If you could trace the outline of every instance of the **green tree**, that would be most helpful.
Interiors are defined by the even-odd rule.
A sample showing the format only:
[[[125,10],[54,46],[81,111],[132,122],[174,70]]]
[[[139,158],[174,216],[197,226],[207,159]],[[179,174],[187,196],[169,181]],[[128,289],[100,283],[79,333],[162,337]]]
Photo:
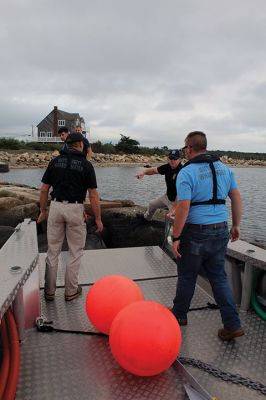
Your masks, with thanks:
[[[103,153],[103,145],[101,141],[99,139],[98,141],[91,144],[92,151],[96,153]]]
[[[117,145],[115,147],[118,151],[124,153],[128,154],[137,153],[139,152],[139,142],[136,140],[132,139],[128,136],[126,136],[122,134],[120,134],[121,138]]]
[[[111,154],[115,154],[116,152],[115,146],[111,142],[103,144],[99,139],[98,141],[91,144],[92,150],[95,153]]]
[[[22,148],[21,144],[18,140],[11,138],[0,138],[0,148],[3,149],[8,149],[17,150]]]

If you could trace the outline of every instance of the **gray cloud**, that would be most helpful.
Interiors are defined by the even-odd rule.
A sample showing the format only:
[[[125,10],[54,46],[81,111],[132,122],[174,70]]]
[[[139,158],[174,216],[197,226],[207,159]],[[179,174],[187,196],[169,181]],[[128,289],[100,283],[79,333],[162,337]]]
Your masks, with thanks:
[[[57,105],[60,109],[70,112],[79,112],[85,119],[87,127],[91,127],[91,140],[118,141],[122,132],[138,140],[143,145],[176,147],[177,143],[182,145],[184,136],[191,130],[199,129],[207,131],[211,148],[250,151],[266,151],[266,119],[264,110],[266,97],[266,57],[265,50],[266,28],[266,4],[264,0],[240,0],[217,2],[210,0],[167,0],[163,2],[158,0],[103,0],[96,2],[89,0],[77,0],[73,2],[47,0],[43,2],[31,0],[2,0],[0,8],[0,44],[2,51],[0,67],[0,135],[31,133],[31,126],[37,124]]]

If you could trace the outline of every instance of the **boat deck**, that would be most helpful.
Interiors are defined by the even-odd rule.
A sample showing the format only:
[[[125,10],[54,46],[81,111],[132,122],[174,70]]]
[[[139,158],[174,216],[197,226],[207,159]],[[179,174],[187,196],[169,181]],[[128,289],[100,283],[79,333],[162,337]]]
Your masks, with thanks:
[[[158,376],[142,378],[132,375],[120,368],[111,355],[108,343],[108,338],[55,332],[45,333],[32,330],[27,333],[26,339],[21,345],[21,362],[19,382],[16,396],[16,400],[46,400],[51,399],[88,400],[143,400],[148,399],[157,400],[188,399],[184,387],[184,377],[172,367]],[[64,301],[64,267],[68,253],[61,253],[55,302],[45,302],[41,289],[41,303],[42,313],[48,320],[52,320],[55,328],[71,330],[93,330],[85,311],[85,301],[87,293],[94,282],[103,276],[111,274],[121,274],[136,280],[143,291],[146,300],[153,300],[170,307],[175,294],[176,276],[176,264],[158,246],[85,251],[80,272],[79,281],[83,288],[83,296],[69,303]],[[266,384],[266,323],[253,312],[240,313],[242,323],[246,335],[229,343],[221,342],[217,336],[217,331],[221,326],[220,314],[218,310],[205,309],[198,311],[190,311],[189,316],[189,325],[181,328],[183,340],[180,356],[199,359],[225,371],[238,374]],[[207,391],[220,400],[261,399],[265,397],[259,392],[236,384],[225,382],[203,371],[193,367],[185,367]],[[198,285],[191,307],[201,307],[214,300]],[[43,282],[45,263],[45,254],[39,254],[40,288],[43,289]]]

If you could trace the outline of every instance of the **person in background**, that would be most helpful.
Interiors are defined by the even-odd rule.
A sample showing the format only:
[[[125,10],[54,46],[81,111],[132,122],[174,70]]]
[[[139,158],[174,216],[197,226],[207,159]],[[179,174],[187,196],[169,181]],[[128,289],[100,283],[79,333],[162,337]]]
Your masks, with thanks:
[[[89,142],[88,139],[83,136],[84,150],[83,150],[86,155],[86,158],[89,160],[91,160],[92,156],[92,150]],[[77,133],[79,133],[83,134],[82,128],[79,124],[78,126],[76,126],[74,131]]]
[[[64,142],[63,149],[65,148],[65,150],[67,146],[66,144],[66,140],[69,134],[70,133],[68,128],[64,126],[64,127],[59,128],[58,133],[58,135],[63,142]]]
[[[92,153],[90,144],[88,140],[88,139],[83,136],[81,127],[80,126],[76,126],[78,127],[75,127],[74,132],[79,133],[81,133],[83,138],[83,145],[84,143],[83,150],[84,154],[85,154],[87,159],[90,160],[91,160]],[[59,134],[60,138],[64,143],[64,144],[62,149],[66,150],[67,149],[67,145],[66,140],[68,136],[70,133],[68,128],[66,127],[60,127],[58,131],[58,136]]]
[[[176,190],[176,178],[182,167],[181,160],[181,156],[179,150],[170,150],[168,153],[168,163],[160,166],[156,167],[147,168],[135,175],[138,179],[142,179],[146,175],[151,175],[158,174],[165,175],[166,189],[167,187],[166,193],[150,201],[147,210],[144,214],[137,214],[142,220],[143,222],[147,222],[151,221],[154,214],[158,208],[168,208],[170,215],[174,213],[176,202],[177,193]]]
[[[185,154],[188,161],[183,167],[176,180],[178,200],[175,212],[175,217],[173,229],[173,252],[177,257],[178,281],[172,311],[180,325],[187,325],[187,315],[194,292],[198,273],[203,268],[211,285],[214,297],[219,308],[224,327],[218,330],[218,337],[224,341],[228,341],[236,337],[244,335],[244,331],[241,327],[239,316],[234,302],[233,295],[224,268],[225,257],[229,238],[227,223],[228,214],[225,200],[228,195],[231,201],[232,219],[232,226],[230,232],[231,241],[237,241],[240,237],[241,203],[241,198],[233,172],[216,157],[207,153],[207,140],[204,132],[196,131],[188,134],[185,140]]]
[[[83,204],[88,190],[91,205],[98,231],[103,231],[103,225],[101,219],[100,202],[97,190],[97,183],[94,169],[91,163],[87,160],[83,151],[83,135],[79,133],[70,133],[66,140],[67,148],[61,150],[60,155],[51,160],[42,178],[42,185],[40,195],[40,214],[38,218],[37,223],[44,221],[48,217],[47,233],[48,247],[46,260],[45,283],[45,299],[49,301],[53,301],[55,297],[58,261],[65,235],[67,240],[69,249],[69,256],[65,274],[65,300],[70,301],[81,295],[82,291],[82,287],[78,285],[78,276],[82,254],[86,238],[86,225],[84,221],[84,208]],[[51,187],[52,187],[49,217],[47,212],[48,194]]]
[[[80,125],[77,125],[74,130],[76,133],[80,133],[83,134],[83,133],[82,129]]]

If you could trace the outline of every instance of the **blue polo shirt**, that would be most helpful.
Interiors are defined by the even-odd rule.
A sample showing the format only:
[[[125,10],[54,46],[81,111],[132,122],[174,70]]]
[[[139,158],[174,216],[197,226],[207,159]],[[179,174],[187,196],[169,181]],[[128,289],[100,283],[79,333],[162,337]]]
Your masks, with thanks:
[[[176,182],[178,200],[189,200],[193,202],[207,201],[213,197],[213,184],[212,173],[209,164],[204,162],[202,163],[192,163],[182,169],[178,174]],[[199,224],[209,224],[227,221],[228,215],[228,211],[225,204],[219,204],[217,205],[198,205],[192,206],[191,205],[186,223]],[[214,162],[217,179],[217,199],[226,199],[230,191],[238,188],[233,172],[225,165],[219,161]]]

